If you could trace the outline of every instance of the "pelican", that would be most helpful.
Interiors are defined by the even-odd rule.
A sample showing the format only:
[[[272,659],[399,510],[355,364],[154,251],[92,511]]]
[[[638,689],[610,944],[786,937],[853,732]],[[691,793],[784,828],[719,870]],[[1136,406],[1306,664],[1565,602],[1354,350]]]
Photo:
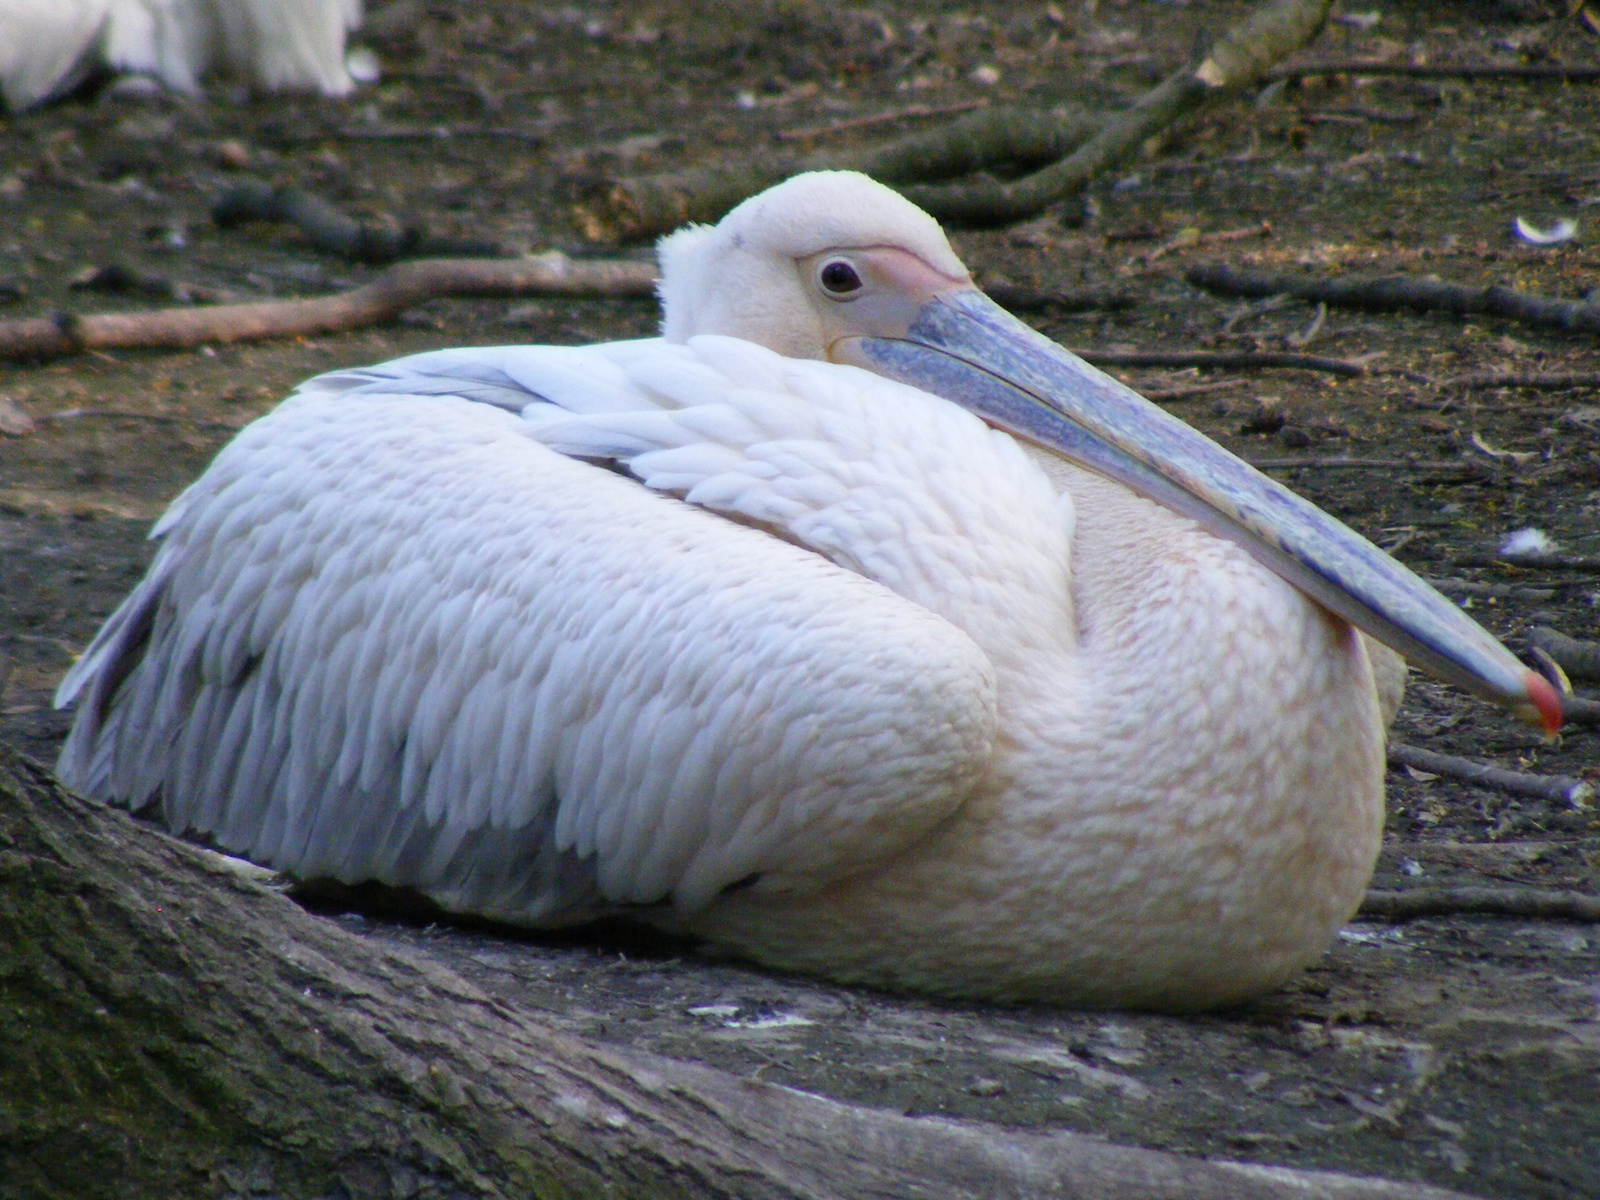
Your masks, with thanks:
[[[662,337],[596,346],[451,349],[316,377],[237,437],[157,523],[154,563],[62,683],[56,702],[78,708],[58,769],[69,785],[287,873],[413,888],[454,911],[547,928],[617,913],[711,941],[769,965],[862,984],[950,996],[1183,1009],[1223,1005],[1270,989],[1316,958],[1358,905],[1380,847],[1384,722],[1367,632],[1437,674],[1550,725],[1560,720],[1555,692],[1455,607],[1356,534],[1008,315],[979,292],[934,219],[863,175],[801,175],[660,244]]]
[[[346,96],[354,87],[345,58],[346,33],[362,23],[362,0],[0,0],[0,92],[13,110],[27,109],[73,89],[98,64],[116,71],[151,76],[179,93],[197,93],[202,75],[223,64],[241,70],[266,89],[314,89],[327,96]]]

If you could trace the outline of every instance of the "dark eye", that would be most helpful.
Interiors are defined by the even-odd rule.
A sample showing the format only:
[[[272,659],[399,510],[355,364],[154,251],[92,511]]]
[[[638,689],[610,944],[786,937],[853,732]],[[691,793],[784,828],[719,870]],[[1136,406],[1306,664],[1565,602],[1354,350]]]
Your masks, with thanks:
[[[824,290],[834,296],[846,296],[861,290],[863,283],[854,266],[846,260],[836,259],[825,263],[819,272],[818,278]]]

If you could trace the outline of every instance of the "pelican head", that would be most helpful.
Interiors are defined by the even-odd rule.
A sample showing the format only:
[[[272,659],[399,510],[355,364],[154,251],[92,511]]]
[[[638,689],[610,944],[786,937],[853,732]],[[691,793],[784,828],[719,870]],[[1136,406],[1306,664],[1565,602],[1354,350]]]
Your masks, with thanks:
[[[982,294],[934,219],[886,187],[854,172],[821,172],[797,176],[737,206],[715,227],[693,226],[669,236],[660,245],[663,336],[670,342],[710,333],[746,338],[788,355],[855,365],[938,394],[979,414],[984,420],[1127,486],[1228,538],[1327,608],[1434,675],[1507,707],[1554,733],[1562,719],[1556,690],[1438,592],[1367,540],[1132,391],[1026,326]]]

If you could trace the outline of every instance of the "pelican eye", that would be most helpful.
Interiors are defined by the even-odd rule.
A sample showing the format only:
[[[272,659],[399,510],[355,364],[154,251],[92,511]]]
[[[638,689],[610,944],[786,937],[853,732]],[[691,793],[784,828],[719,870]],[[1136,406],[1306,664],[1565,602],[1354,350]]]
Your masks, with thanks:
[[[860,291],[864,285],[856,269],[848,260],[834,259],[825,263],[818,272],[818,279],[823,290],[831,296],[837,298],[847,298]]]

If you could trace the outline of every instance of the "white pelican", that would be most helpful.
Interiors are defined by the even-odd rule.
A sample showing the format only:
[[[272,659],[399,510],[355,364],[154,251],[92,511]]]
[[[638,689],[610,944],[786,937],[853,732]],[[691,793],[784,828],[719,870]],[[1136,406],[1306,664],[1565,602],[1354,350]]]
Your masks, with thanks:
[[[345,62],[346,33],[362,23],[362,0],[0,0],[0,90],[11,109],[26,109],[72,89],[95,65],[153,77],[176,91],[195,93],[205,72],[224,65],[240,70],[265,89],[314,89],[327,96],[345,96],[354,86]]]
[[[1220,1005],[1270,988],[1313,959],[1359,903],[1380,842],[1384,734],[1369,656],[1352,619],[1442,676],[1553,722],[1555,693],[1457,609],[1358,536],[1004,313],[977,290],[933,219],[862,175],[803,175],[662,243],[663,338],[577,348],[507,347],[442,351],[318,377],[238,436],[158,523],[155,562],[60,687],[79,714],[58,766],[67,783],[286,872],[414,887],[450,909],[546,927],[621,911],[734,948],[761,962],[848,980],[942,994],[1178,1008]]]

